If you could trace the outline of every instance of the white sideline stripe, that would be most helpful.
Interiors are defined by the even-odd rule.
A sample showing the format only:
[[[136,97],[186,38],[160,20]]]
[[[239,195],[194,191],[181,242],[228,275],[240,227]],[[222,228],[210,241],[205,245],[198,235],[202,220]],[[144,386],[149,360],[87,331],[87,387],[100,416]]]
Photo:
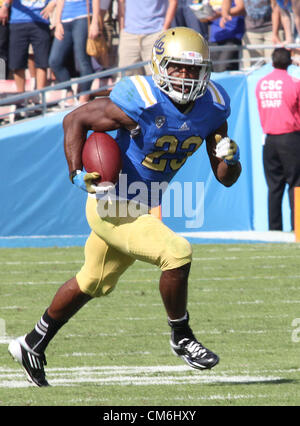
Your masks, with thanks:
[[[60,284],[61,286],[62,282],[60,281],[45,281],[41,282],[25,281],[20,281],[22,282],[17,282],[14,284],[19,285],[48,285],[46,284],[56,285]]]
[[[80,264],[85,261],[83,260],[74,260],[70,261],[24,261],[5,261],[7,262],[1,261],[0,264],[3,265],[41,265],[48,264],[46,265],[53,264],[61,264],[61,265],[77,263],[75,264]]]
[[[191,280],[196,281],[214,281],[219,280],[223,281],[238,280],[268,280],[281,279],[279,280],[286,279],[296,279],[300,278],[300,274],[295,274],[297,275],[274,276],[269,276],[271,275],[265,276],[254,276],[248,277],[244,276],[226,277],[198,278],[194,278]]]
[[[263,232],[257,231],[231,231],[203,232],[183,232],[178,234],[186,237],[202,239],[220,239],[220,243],[222,239],[227,239],[240,241],[247,240],[252,241],[275,242],[282,242],[291,243],[295,242],[295,236],[294,232],[270,231]],[[80,234],[78,235],[47,235],[25,236],[1,236],[0,241],[10,240],[27,239],[35,240],[38,239],[63,239],[68,238],[72,239],[81,238],[88,238],[88,234]]]
[[[80,234],[76,235],[43,235],[23,236],[17,236],[19,235],[13,236],[2,236],[0,237],[0,241],[3,240],[9,240],[28,239],[55,239],[74,238],[88,238],[89,234]]]
[[[19,306],[13,305],[15,306],[6,306],[0,307],[1,310],[15,310],[20,308],[20,306]]]
[[[211,401],[218,400],[227,401],[231,400],[260,399],[270,399],[270,395],[266,394],[229,394],[225,395],[217,394],[211,394],[213,395],[201,396],[194,396],[192,397],[188,395],[183,397],[164,397],[163,400],[164,403],[177,401],[181,401],[185,403],[190,400],[193,401]],[[94,401],[98,403],[112,401],[108,398],[89,398],[88,401],[90,402]],[[138,397],[134,398],[118,398],[118,401],[125,401],[128,405],[128,403],[141,400],[141,398]],[[155,397],[148,398],[143,395],[143,401],[149,401],[150,405],[154,405],[155,401]],[[72,404],[78,403],[78,404],[87,402],[81,398],[77,398],[70,401]],[[288,394],[281,394],[281,398],[289,396]],[[161,403],[161,397],[160,400]]]
[[[193,257],[193,261],[207,261],[234,260],[240,260],[240,257],[236,256],[218,256],[214,257]],[[297,257],[296,253],[295,255],[279,255],[281,256],[275,255],[264,255],[263,260],[274,259],[279,259],[281,260],[291,258],[295,258]],[[262,256],[247,256],[247,259],[256,260],[262,259]]]
[[[0,344],[9,344],[14,338],[9,336],[3,335],[5,336],[0,336]]]
[[[295,242],[295,236],[294,232],[269,231],[265,232],[253,231],[228,231],[224,232],[220,231],[216,232],[203,232],[186,232],[180,233],[180,235],[188,238],[209,239],[219,239],[243,241],[244,240],[254,241],[273,242],[280,242],[291,243]]]
[[[188,376],[179,378],[173,377],[161,377],[151,378],[144,377],[136,378],[132,376],[116,378],[110,377],[104,379],[100,379],[93,377],[83,377],[65,378],[59,379],[49,378],[49,383],[53,386],[64,386],[68,385],[70,386],[82,383],[96,383],[100,385],[116,385],[123,386],[154,385],[195,384],[193,385],[200,384],[225,383],[255,383],[279,381],[282,379],[275,377],[263,377],[255,376],[251,377],[247,376],[233,376],[225,378],[223,377],[214,377],[204,376],[192,377]],[[0,382],[0,388],[18,388],[32,386],[26,380],[5,380]]]
[[[116,385],[120,386],[135,385],[158,385],[191,384],[232,383],[255,383],[280,381],[282,378],[275,376],[232,375],[220,374],[198,374],[194,372],[188,366],[158,366],[132,367],[104,366],[102,367],[85,367],[63,368],[51,368],[47,369],[48,378],[50,383],[55,386],[75,385],[81,383],[97,383],[103,385]],[[0,370],[0,388],[7,388],[26,387],[31,385],[24,379],[24,375],[14,369],[1,367]],[[160,376],[149,376],[160,372]],[[187,371],[191,372],[190,375],[183,374]],[[170,373],[177,373],[177,375],[170,375]],[[179,376],[178,373],[184,373]]]
[[[88,366],[66,367],[46,367],[46,372],[51,374],[60,373],[66,373],[68,372],[80,374],[82,372],[93,372],[93,374],[97,372],[104,374],[133,374],[146,373],[151,374],[168,372],[166,373],[174,373],[189,372],[193,375],[198,375],[200,371],[197,371],[184,364],[180,365],[166,365],[144,366]],[[290,368],[285,369],[272,367],[268,369],[263,369],[245,370],[245,375],[250,376],[254,374],[259,376],[271,374],[283,374],[296,373],[300,372],[300,367]],[[13,375],[17,375],[24,376],[20,368],[4,367],[0,367],[0,376],[4,374]],[[209,373],[209,376],[217,376],[228,377],[232,375],[237,375],[235,370],[229,369],[220,374],[216,374],[213,370]]]
[[[262,334],[267,334],[271,332],[267,329],[260,329],[256,330],[252,329],[247,330],[233,329],[228,329],[226,333],[235,334],[247,335]],[[213,335],[219,335],[223,334],[223,331],[215,329],[213,330],[198,330],[194,331],[198,334]],[[113,332],[106,333],[100,332],[95,334],[95,336],[100,337],[118,337],[124,334],[122,330],[119,332],[111,333]],[[8,344],[16,337],[5,336],[0,336],[0,344]],[[130,353],[132,355],[147,355],[151,353],[148,351],[135,351]],[[67,334],[66,337],[71,338],[75,338],[82,337],[82,335],[78,334]],[[293,304],[293,303],[300,304],[300,300],[296,301],[282,301],[282,303]],[[152,333],[148,332],[143,334],[145,336],[157,336],[157,333]],[[168,336],[170,332],[161,332],[160,335],[163,336]],[[284,326],[281,328],[276,328],[277,332],[286,330]],[[141,334],[127,333],[128,336],[138,336]],[[102,356],[110,353],[108,352],[102,352]],[[204,305],[208,304],[211,305],[211,303],[198,303]],[[75,354],[69,356],[80,356]]]
[[[62,261],[4,261],[0,261],[0,265],[50,265],[55,264],[55,265],[78,264],[82,264],[84,261],[84,259],[80,260]],[[193,257],[193,261],[197,260],[198,261],[233,260],[241,259],[237,256],[227,256],[217,255],[219,256],[201,257]],[[282,259],[293,258],[297,255],[268,255],[264,254],[264,260],[271,259]],[[158,270],[158,268],[152,267],[146,268],[136,268],[140,271]],[[255,256],[248,256],[247,259],[255,260],[256,259],[261,259],[261,256],[253,255]],[[212,253],[218,250],[210,250]],[[233,251],[241,251],[239,249]],[[224,250],[221,251],[224,252]]]
[[[278,377],[234,376],[227,377],[219,376],[209,377],[211,376],[200,376],[193,377],[189,376],[176,377],[172,376],[150,377],[144,377],[146,376],[138,377],[131,376],[115,377],[99,378],[87,376],[88,377],[75,377],[70,379],[66,378],[60,379],[53,379],[51,383],[58,385],[79,383],[83,383],[87,382],[92,383],[97,383],[103,385],[111,385],[112,383],[115,385],[158,385],[191,384],[200,384],[223,383],[247,383],[266,382],[270,381],[272,382],[282,380]]]
[[[283,280],[296,279],[300,279],[300,273],[295,275],[275,276],[254,276],[250,277],[242,276],[226,277],[222,276],[218,277],[200,278],[194,278],[190,281],[238,281],[245,280],[249,281],[254,280],[272,280],[277,279]],[[27,281],[19,281],[14,284],[19,285],[56,285],[63,283],[60,281],[45,281],[41,282]],[[152,283],[158,281],[155,279],[140,279],[136,280],[128,279],[122,279],[119,283],[128,283],[126,282],[135,283],[139,282],[144,283]],[[10,281],[5,282],[8,284]]]
[[[296,279],[300,278],[300,273],[295,275],[273,276],[267,275],[269,276],[253,276],[249,277],[245,276],[236,276],[226,277],[222,276],[218,277],[196,278],[194,277],[189,280],[192,281],[223,281],[250,280],[259,280],[290,279]],[[156,279],[147,280],[145,279],[131,280],[133,279],[123,279],[122,282],[124,283],[128,282],[132,283],[139,282],[156,282]]]
[[[53,269],[48,270],[46,269],[41,270],[40,272],[44,274],[53,274],[57,275],[62,274],[73,274],[78,271],[78,269],[77,267],[71,270],[57,270],[54,272],[53,273]],[[24,270],[19,270],[21,271],[9,271],[9,274],[12,275],[24,275]],[[0,271],[0,274],[6,275],[8,274],[7,271]]]
[[[241,258],[237,256],[217,256],[215,257],[193,257],[193,261],[197,260],[198,261],[203,261],[228,260],[238,260]],[[271,259],[281,259],[279,260],[290,258],[296,258],[296,255],[279,255],[281,256],[275,255],[264,255],[264,260]],[[255,260],[262,259],[262,256],[248,256],[247,259]]]

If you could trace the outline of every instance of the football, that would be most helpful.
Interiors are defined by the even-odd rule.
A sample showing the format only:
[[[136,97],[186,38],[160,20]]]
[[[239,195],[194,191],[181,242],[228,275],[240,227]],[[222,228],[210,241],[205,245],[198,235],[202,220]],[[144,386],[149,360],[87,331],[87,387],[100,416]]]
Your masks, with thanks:
[[[83,147],[82,158],[83,166],[87,172],[98,172],[101,177],[97,183],[110,182],[114,184],[118,181],[119,175],[122,168],[122,160],[121,151],[117,143],[108,133],[93,132],[87,139]]]

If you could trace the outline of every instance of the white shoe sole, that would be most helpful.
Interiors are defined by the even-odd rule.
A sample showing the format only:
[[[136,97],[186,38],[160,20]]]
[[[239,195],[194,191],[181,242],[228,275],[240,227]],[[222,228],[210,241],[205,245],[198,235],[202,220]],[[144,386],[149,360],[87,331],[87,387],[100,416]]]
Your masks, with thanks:
[[[10,342],[8,347],[8,351],[12,357],[15,362],[18,362],[24,371],[27,379],[30,383],[37,387],[39,386],[32,380],[32,379],[23,364],[22,359],[22,353],[20,340],[24,340],[25,336],[22,336]]]

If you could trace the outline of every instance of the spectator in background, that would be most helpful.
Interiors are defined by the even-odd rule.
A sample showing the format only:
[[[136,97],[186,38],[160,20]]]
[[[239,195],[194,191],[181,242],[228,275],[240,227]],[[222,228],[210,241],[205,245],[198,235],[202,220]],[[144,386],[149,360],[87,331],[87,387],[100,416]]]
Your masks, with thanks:
[[[80,77],[94,73],[92,66],[91,57],[86,54],[86,44],[88,36],[94,39],[99,33],[99,11],[100,9],[99,0],[90,0],[90,9],[92,12],[92,18],[89,33],[88,35],[87,4],[86,0],[57,0],[56,11],[56,19],[55,36],[53,42],[49,59],[49,65],[55,75],[58,82],[62,82],[70,80],[71,76],[66,61],[67,57],[73,49],[76,66],[79,68]],[[93,83],[90,81],[85,83],[80,84],[79,89],[80,92],[88,91]],[[89,94],[83,94],[79,96],[79,104],[89,101]],[[68,96],[73,96],[72,88],[68,87]]]
[[[292,16],[293,11],[292,10],[291,1],[289,0],[286,3],[286,0],[276,0],[277,5],[278,3],[280,16],[281,24],[282,24],[285,35],[285,43],[292,43],[294,40],[294,25],[293,21]]]
[[[100,58],[91,57],[93,72],[97,73],[102,71],[115,65],[114,62],[117,54],[112,51],[112,38],[113,32],[111,16],[112,3],[111,0],[100,0],[99,28],[99,32],[104,34],[103,36],[107,45],[107,54]],[[112,82],[111,78],[108,76],[100,78],[93,79],[93,90],[102,88]],[[106,96],[110,93],[111,89],[103,89],[99,92],[93,93],[93,96]]]
[[[111,6],[112,0],[100,0],[100,14],[102,17],[104,21],[104,19],[105,15],[110,8]]]
[[[43,10],[50,2],[49,0],[42,0],[38,2],[29,2],[22,0],[5,0],[5,6],[1,8],[1,15],[2,23],[7,22],[9,17],[9,67],[12,71],[18,92],[25,92],[25,71],[27,67],[29,46],[31,44],[33,49],[36,72],[36,88],[41,89],[47,85],[47,76],[48,58],[51,41],[50,37],[49,20],[43,17]],[[11,6],[10,19],[9,12]],[[54,6],[54,1],[51,2]]]
[[[143,0],[142,4],[134,0],[119,0],[119,13],[120,31],[119,54],[119,61],[118,66],[122,68],[142,61],[150,61],[153,45],[160,33],[166,30],[170,27],[175,15],[177,7],[177,0]],[[126,72],[126,75],[141,74],[151,75],[150,66],[147,65],[144,70],[133,69]]]
[[[116,58],[112,58],[112,40],[113,36],[112,17],[112,0],[100,0],[100,20],[103,26],[103,29],[104,33],[107,43],[109,55],[109,66],[113,66],[118,64],[114,64]]]
[[[208,24],[199,20],[189,6],[197,0],[178,0],[178,4],[176,12],[174,19],[172,23],[172,27],[182,26],[194,29],[208,40]]]
[[[220,27],[220,23],[222,14],[222,0],[211,0],[210,3],[213,9],[214,15],[213,15],[205,20],[210,24],[210,33],[209,38],[210,46],[241,46],[242,42],[241,41],[245,31],[244,18],[244,5],[242,0],[232,0],[229,12],[233,17],[225,23],[224,27]],[[228,70],[239,70],[239,65],[240,51],[237,49],[230,50],[231,49],[226,49],[213,51],[215,50],[211,49],[211,57],[213,64],[213,72],[222,72]]]
[[[275,0],[279,7],[281,21],[285,34],[285,43],[293,43],[295,40],[298,44],[300,41],[300,4],[299,0]]]
[[[10,8],[10,4],[4,0],[0,0],[0,57],[3,62],[2,62],[4,69],[1,66],[0,70],[1,74],[0,79],[4,79],[8,77],[8,46],[9,34],[8,17]]]
[[[109,53],[109,63],[111,68],[114,68],[118,66],[118,56],[119,34],[119,27],[118,20],[119,22],[118,11],[118,0],[100,0],[100,12],[103,17],[104,26],[105,34],[107,38],[107,42]]]
[[[297,34],[296,33],[295,41],[298,43],[300,43],[300,1],[298,0],[291,0],[294,20],[295,29]]]
[[[280,19],[279,8],[275,0],[241,0],[244,6],[245,20],[245,33],[243,39],[243,45],[269,45],[281,43],[281,39],[279,35]],[[263,58],[267,61],[272,58],[271,57],[272,50],[267,48],[263,49],[259,49],[243,50],[243,64],[246,68],[251,66],[256,61]],[[221,27],[224,27],[225,23],[232,19],[232,16],[234,16],[242,14],[231,11],[231,0],[223,0],[222,7],[222,18],[220,22]]]
[[[91,57],[93,71],[95,72],[99,72],[109,67],[110,63],[110,56],[109,56],[112,45],[112,35],[110,29],[108,31],[108,27],[109,26],[105,25],[105,19],[109,12],[111,5],[111,0],[102,0],[100,1],[99,24],[99,32],[103,34],[107,44],[108,49],[108,53],[107,60],[105,63],[101,63],[101,61],[97,58]]]
[[[276,0],[279,7],[281,22],[284,30],[285,36],[285,44],[292,43],[300,43],[300,0]],[[299,65],[300,63],[300,48],[292,48],[293,63]]]
[[[282,200],[286,183],[289,187],[289,197],[291,212],[291,228],[294,229],[294,187],[300,186],[300,80],[293,77],[288,74],[287,69],[291,62],[291,51],[284,48],[278,48],[273,51],[272,57],[274,70],[258,81],[256,88],[256,95],[260,119],[263,131],[266,136],[265,143],[263,149],[263,160],[264,170],[268,188],[268,209],[269,229],[282,231]]]

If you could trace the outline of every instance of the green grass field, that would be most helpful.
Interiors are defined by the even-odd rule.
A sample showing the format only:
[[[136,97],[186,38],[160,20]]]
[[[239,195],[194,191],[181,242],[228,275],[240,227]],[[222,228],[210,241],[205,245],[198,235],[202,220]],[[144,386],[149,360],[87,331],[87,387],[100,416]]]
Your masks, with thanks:
[[[9,356],[7,348],[10,339],[30,331],[47,307],[58,287],[78,270],[83,260],[83,247],[47,248],[1,249],[0,296],[0,406],[133,406],[249,406],[300,405],[300,265],[299,260],[300,248],[299,244],[226,244],[206,245],[193,245],[194,256],[189,285],[189,309],[192,328],[200,341],[220,356],[220,364],[210,371],[199,371],[190,368],[171,353],[169,345],[169,329],[158,289],[159,269],[137,261],[124,275],[115,291],[105,298],[93,300],[65,325],[50,344],[46,352],[48,364],[46,370],[51,387],[41,389],[31,386],[26,380],[22,370]]]

